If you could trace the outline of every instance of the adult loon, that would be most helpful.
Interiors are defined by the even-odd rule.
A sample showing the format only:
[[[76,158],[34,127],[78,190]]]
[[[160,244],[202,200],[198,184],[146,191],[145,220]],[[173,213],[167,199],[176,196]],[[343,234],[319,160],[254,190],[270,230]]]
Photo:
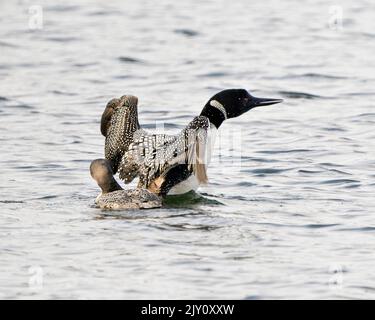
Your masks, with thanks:
[[[114,178],[112,170],[109,161],[104,159],[97,159],[91,162],[90,169],[91,176],[95,179],[102,191],[96,199],[95,203],[102,209],[144,209],[161,207],[162,203],[161,198],[155,194],[145,189],[137,189],[123,190]]]
[[[109,162],[114,173],[119,172],[119,177],[126,183],[130,183],[135,177],[139,176],[138,188],[145,188],[158,195],[164,196],[168,194],[180,194],[197,189],[199,185],[207,182],[206,166],[209,162],[216,132],[225,120],[237,117],[254,108],[280,103],[283,99],[258,98],[253,96],[244,89],[228,89],[215,94],[205,105],[200,115],[196,117],[177,135],[155,134],[148,133],[140,127],[138,120],[138,98],[130,95],[125,95],[118,99],[112,99],[107,105],[103,113],[101,121],[101,132],[106,137],[105,146],[105,157]]]

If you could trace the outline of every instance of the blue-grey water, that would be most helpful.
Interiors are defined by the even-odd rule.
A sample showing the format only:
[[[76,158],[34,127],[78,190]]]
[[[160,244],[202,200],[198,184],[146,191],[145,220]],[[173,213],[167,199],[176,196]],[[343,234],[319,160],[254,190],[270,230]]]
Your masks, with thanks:
[[[195,299],[375,298],[375,58],[374,3],[370,0],[330,2],[324,1],[185,1],[54,1],[0,1],[0,299],[36,298]],[[223,124],[217,140],[215,156],[209,168],[209,184],[199,189],[199,194],[171,200],[167,207],[148,211],[112,212],[98,210],[92,205],[100,190],[88,174],[89,161],[103,156],[104,139],[99,130],[100,116],[108,100],[128,93],[139,96],[140,123],[152,130],[163,126],[171,133],[177,132],[195,116],[210,97],[222,88],[246,88],[255,95],[285,99],[283,104],[257,109]]]

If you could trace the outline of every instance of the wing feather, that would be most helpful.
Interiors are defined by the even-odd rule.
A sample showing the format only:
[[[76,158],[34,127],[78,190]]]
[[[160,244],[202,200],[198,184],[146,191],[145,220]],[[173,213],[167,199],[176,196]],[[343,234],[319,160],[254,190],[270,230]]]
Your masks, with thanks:
[[[134,133],[133,138],[133,142],[129,146],[127,151],[122,158],[119,167],[119,177],[126,183],[130,183],[135,177],[139,175],[139,168],[145,163],[146,159],[153,151],[158,149],[163,148],[170,144],[176,140],[176,136],[161,134],[149,134],[146,130],[140,129]]]
[[[105,158],[111,162],[113,172],[116,173],[121,160],[123,156],[132,142],[134,133],[136,131],[140,128],[138,120],[137,104],[138,100],[135,96],[123,96],[119,101],[118,106],[113,109],[108,130],[107,131],[105,145]]]
[[[120,178],[127,183],[134,179],[136,175],[140,175],[140,181],[139,186],[146,188],[155,180],[166,175],[169,170],[179,164],[186,164],[191,171],[195,174],[200,183],[206,183],[208,179],[207,177],[206,166],[207,135],[209,126],[209,121],[205,116],[200,116],[193,119],[185,129],[175,136],[157,135],[147,135],[142,129],[140,133],[135,133],[133,142],[123,156],[120,166]]]

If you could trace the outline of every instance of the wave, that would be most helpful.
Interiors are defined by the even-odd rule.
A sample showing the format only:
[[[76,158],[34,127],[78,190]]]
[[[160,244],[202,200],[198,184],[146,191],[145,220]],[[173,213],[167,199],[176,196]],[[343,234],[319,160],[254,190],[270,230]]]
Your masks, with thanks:
[[[139,59],[127,56],[122,56],[118,57],[118,59],[120,62],[134,64],[140,64],[145,63],[144,61]]]
[[[330,99],[329,97],[325,97],[320,95],[303,92],[295,91],[279,91],[278,93],[288,98],[295,99]]]
[[[190,37],[194,37],[199,35],[200,33],[194,30],[190,29],[176,29],[175,28],[174,33],[184,35],[182,36]]]

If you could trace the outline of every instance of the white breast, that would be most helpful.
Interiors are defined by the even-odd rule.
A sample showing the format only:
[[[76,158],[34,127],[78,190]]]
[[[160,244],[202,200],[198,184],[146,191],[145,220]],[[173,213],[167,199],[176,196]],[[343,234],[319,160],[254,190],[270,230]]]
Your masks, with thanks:
[[[176,185],[169,191],[168,195],[174,195],[183,194],[188,192],[194,190],[194,191],[198,189],[199,185],[197,178],[193,175],[192,174],[189,178],[183,181]],[[206,147],[207,149],[207,167],[211,160],[211,157],[214,147],[217,132],[217,128],[212,124],[210,124],[210,129],[208,132],[208,142]]]
[[[189,178],[179,183],[173,187],[171,189],[168,193],[168,195],[174,195],[183,194],[193,190],[196,190],[199,186],[199,184],[195,176],[196,175],[191,175]]]

